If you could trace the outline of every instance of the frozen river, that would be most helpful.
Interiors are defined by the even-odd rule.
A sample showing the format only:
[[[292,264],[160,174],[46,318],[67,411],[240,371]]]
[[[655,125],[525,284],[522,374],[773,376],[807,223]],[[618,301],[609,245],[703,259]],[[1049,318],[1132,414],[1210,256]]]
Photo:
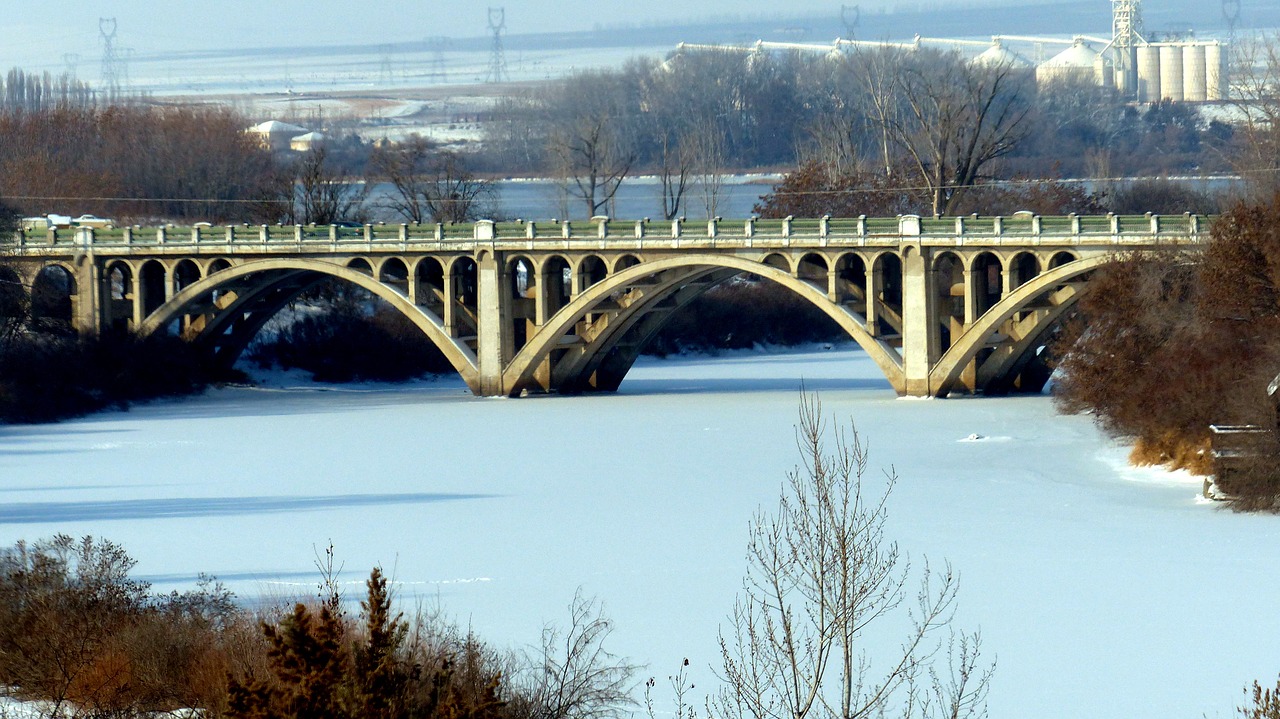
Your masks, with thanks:
[[[354,592],[371,565],[380,562],[397,581],[402,598],[437,597],[449,613],[497,645],[534,643],[544,622],[561,620],[577,587],[601,599],[618,626],[611,647],[665,677],[687,656],[699,687],[711,686],[717,626],[731,609],[743,570],[747,522],[759,505],[771,505],[796,456],[792,433],[800,381],[820,392],[828,413],[853,420],[870,443],[872,466],[895,467],[901,479],[890,505],[892,534],[915,559],[950,560],[962,575],[959,624],[983,630],[985,648],[1000,661],[991,693],[992,717],[1231,717],[1242,686],[1256,677],[1268,682],[1280,668],[1280,612],[1276,612],[1280,518],[1236,515],[1197,501],[1198,479],[1124,467],[1125,449],[1103,438],[1088,418],[1058,416],[1047,397],[898,401],[866,356],[853,348],[774,355],[743,354],[714,359],[643,360],[614,395],[477,400],[454,379],[400,386],[322,388],[301,382],[228,389],[57,425],[0,427],[0,543],[64,533],[99,535],[123,544],[139,561],[137,572],[161,590],[189,586],[198,572],[215,573],[247,601],[314,591],[314,553],[332,540]]]

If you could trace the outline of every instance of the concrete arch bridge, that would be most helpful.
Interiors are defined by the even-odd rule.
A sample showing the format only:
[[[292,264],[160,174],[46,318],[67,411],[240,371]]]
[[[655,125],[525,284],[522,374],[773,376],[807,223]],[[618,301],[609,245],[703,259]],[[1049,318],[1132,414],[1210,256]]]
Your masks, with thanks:
[[[19,233],[7,250],[10,278],[32,289],[34,306],[55,308],[80,332],[131,330],[141,335],[170,331],[202,347],[221,363],[232,364],[267,321],[312,284],[332,276],[363,288],[404,314],[437,346],[476,394],[515,396],[527,392],[614,391],[647,343],[677,311],[718,283],[749,274],[785,287],[822,310],[870,355],[899,395],[944,396],[952,392],[1038,391],[1048,377],[1038,352],[1076,301],[1092,270],[1122,252],[1199,243],[1208,233],[1203,216],[1035,216],[1023,213],[1012,217],[798,219],[701,222],[516,222],[443,225],[367,225],[362,228],[283,226],[119,228]]]

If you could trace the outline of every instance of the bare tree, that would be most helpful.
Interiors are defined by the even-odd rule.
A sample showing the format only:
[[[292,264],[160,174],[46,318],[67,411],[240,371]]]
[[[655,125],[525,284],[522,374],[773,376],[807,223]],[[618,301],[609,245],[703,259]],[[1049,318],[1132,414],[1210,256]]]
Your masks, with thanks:
[[[442,151],[435,154],[428,165],[428,181],[425,187],[425,203],[431,217],[438,222],[466,222],[492,216],[496,208],[496,191],[491,181],[477,177],[468,167],[462,155],[452,151]]]
[[[723,182],[723,175],[727,152],[724,134],[715,117],[704,114],[692,119],[681,139],[680,151],[697,180],[707,217],[716,217],[720,192]]]
[[[993,161],[1011,152],[1026,135],[1026,120],[1030,111],[1031,75],[1008,64],[984,66],[967,63],[956,53],[917,51],[910,53],[889,49],[881,49],[862,54],[871,105],[883,133],[887,172],[891,172],[890,142],[906,157],[906,163],[932,196],[932,211],[934,215],[951,213],[967,189],[982,177],[982,171]]]
[[[628,89],[620,76],[603,73],[581,73],[566,80],[545,100],[548,114],[548,153],[554,166],[553,171],[564,179],[569,192],[575,198],[581,200],[590,216],[606,214],[621,184],[629,174],[638,157],[632,123],[636,114],[630,105]]]
[[[379,148],[371,157],[372,166],[391,183],[394,191],[386,201],[388,206],[411,223],[471,221],[492,214],[496,201],[496,194],[492,182],[478,177],[468,167],[464,157],[455,152],[446,150],[433,151],[426,139],[416,136],[392,147]]]
[[[597,601],[584,597],[579,589],[570,605],[570,619],[568,627],[563,629],[550,625],[544,628],[539,655],[530,661],[532,674],[527,692],[531,698],[533,719],[614,719],[623,715],[634,702],[630,694],[632,677],[636,667],[606,650],[604,644],[613,629],[612,621],[605,616]]]
[[[959,581],[949,565],[937,573],[924,566],[914,606],[908,609],[909,562],[886,536],[887,502],[897,477],[889,472],[883,492],[869,491],[863,484],[869,456],[856,430],[834,431],[835,449],[829,455],[826,448],[827,429],[817,397],[804,397],[796,436],[804,464],[791,472],[775,513],[760,512],[751,523],[747,575],[727,629],[721,631],[724,687],[709,701],[709,712],[718,719],[804,719],[810,715],[848,719],[894,714],[924,716],[968,716],[947,713],[948,708],[984,705],[989,669],[978,669],[977,636],[961,635],[957,671],[935,669],[941,646],[934,634],[951,626]],[[907,628],[899,649],[887,655],[869,651],[868,631],[905,614]]]
[[[1256,201],[1267,201],[1280,187],[1280,173],[1275,172],[1280,165],[1280,98],[1280,41],[1272,38],[1247,40],[1236,44],[1232,60],[1232,92],[1229,102],[1237,111],[1238,120],[1235,124],[1238,140],[1231,160],[1236,170],[1248,179]]]
[[[669,221],[680,216],[686,193],[691,181],[691,170],[686,153],[680,152],[680,144],[674,132],[669,129],[663,129],[655,133],[659,150],[659,169],[658,173],[660,184],[663,217]]]
[[[342,221],[364,220],[364,204],[367,194],[367,185],[358,184],[344,171],[335,169],[327,162],[328,152],[323,146],[318,146],[304,154],[298,164],[295,209],[295,220],[303,224],[315,224],[326,225]]]
[[[391,209],[399,214],[410,223],[423,224],[428,216],[425,204],[425,166],[431,154],[430,145],[424,138],[414,135],[405,141],[389,147],[376,147],[370,158],[371,167],[393,186],[393,193],[388,195],[384,202]]]

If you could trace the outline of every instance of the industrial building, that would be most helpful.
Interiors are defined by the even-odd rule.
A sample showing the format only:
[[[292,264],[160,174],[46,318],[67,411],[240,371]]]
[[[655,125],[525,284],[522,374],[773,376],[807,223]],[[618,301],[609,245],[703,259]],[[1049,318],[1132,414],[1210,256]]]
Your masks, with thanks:
[[[680,44],[679,50],[709,49],[760,52],[772,50],[793,50],[823,52],[837,56],[849,48],[864,46],[916,49],[927,45],[960,48],[977,46],[985,49],[970,60],[973,64],[1034,69],[1037,82],[1042,84],[1063,80],[1087,81],[1114,88],[1131,101],[1153,103],[1165,100],[1176,102],[1217,102],[1229,98],[1228,44],[1217,40],[1178,39],[1147,37],[1142,27],[1141,0],[1112,0],[1112,24],[1110,37],[1077,35],[1069,39],[1012,35],[994,35],[989,42],[967,39],[915,37],[910,41],[894,42],[840,38],[832,45],[761,41],[748,45],[737,46]],[[1013,49],[1011,45],[1029,45],[1041,52],[1046,45],[1066,45],[1065,49],[1037,63]]]

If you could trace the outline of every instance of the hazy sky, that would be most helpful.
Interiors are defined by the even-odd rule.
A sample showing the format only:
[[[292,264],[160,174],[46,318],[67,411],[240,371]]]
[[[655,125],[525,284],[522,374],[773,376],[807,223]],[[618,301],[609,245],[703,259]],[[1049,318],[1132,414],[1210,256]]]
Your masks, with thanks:
[[[1063,0],[486,0],[479,2],[461,0],[229,0],[0,0],[5,8],[5,42],[0,45],[0,72],[11,66],[57,70],[78,56],[82,70],[97,64],[102,55],[98,18],[113,17],[117,20],[116,46],[141,55],[185,49],[200,51],[253,46],[380,45],[418,41],[434,36],[477,37],[486,34],[488,4],[505,6],[508,34],[589,29],[623,23],[666,24],[727,17],[760,18],[765,28],[770,17],[831,16],[833,30],[838,27],[841,4],[859,5],[867,15],[893,10],[912,11],[930,7],[971,8],[973,12],[1000,18],[999,6],[1047,4]],[[1220,0],[1146,0],[1144,12],[1180,18],[1203,15],[1197,22],[1220,21]],[[1110,0],[1075,0],[1090,11],[1096,3],[1101,27],[1088,30],[1105,32]],[[1242,0],[1242,6],[1274,6],[1273,0]],[[686,39],[673,32],[669,45]]]
[[[7,54],[21,55],[79,53],[83,59],[100,56],[98,17],[115,17],[118,23],[117,44],[140,53],[181,48],[204,49],[251,44],[311,45],[321,43],[389,43],[420,40],[437,34],[458,37],[485,35],[488,2],[437,0],[406,2],[402,0],[208,0],[204,2],[140,0],[1,0],[11,7],[5,18],[6,44],[0,47],[0,61]],[[815,14],[839,15],[841,1],[811,0],[579,0],[489,0],[506,8],[508,33],[591,29],[598,25],[669,22],[732,15],[744,17]],[[881,0],[844,0],[849,4],[858,4],[867,12],[890,6],[917,8],[921,2],[892,3]],[[991,4],[1000,0],[951,0],[947,5]]]

